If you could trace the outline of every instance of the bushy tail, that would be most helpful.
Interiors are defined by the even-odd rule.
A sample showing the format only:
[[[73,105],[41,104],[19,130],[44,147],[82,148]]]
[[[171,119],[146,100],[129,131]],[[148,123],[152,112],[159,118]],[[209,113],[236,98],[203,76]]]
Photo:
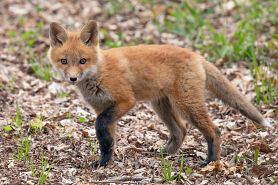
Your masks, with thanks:
[[[220,99],[225,103],[238,110],[245,116],[251,120],[259,124],[266,126],[271,127],[271,124],[265,119],[263,117],[259,111],[241,94],[217,68],[212,64],[206,61],[202,61],[206,72],[206,88],[213,93]]]

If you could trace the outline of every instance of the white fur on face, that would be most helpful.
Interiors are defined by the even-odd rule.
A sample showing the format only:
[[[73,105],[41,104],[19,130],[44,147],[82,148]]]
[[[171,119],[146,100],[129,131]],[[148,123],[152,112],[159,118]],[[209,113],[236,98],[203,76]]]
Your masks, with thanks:
[[[58,72],[60,75],[62,77],[71,84],[75,84],[83,80],[87,77],[96,75],[96,74],[98,70],[97,71],[97,67],[95,64],[94,66],[80,74],[78,74],[80,75],[75,77],[77,77],[77,81],[74,82],[70,81],[70,77],[62,70],[58,68],[54,67],[54,70]]]

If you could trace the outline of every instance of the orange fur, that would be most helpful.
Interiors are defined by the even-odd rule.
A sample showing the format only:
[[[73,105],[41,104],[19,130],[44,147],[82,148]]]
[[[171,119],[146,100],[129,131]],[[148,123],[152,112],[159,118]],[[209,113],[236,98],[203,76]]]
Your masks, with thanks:
[[[220,155],[220,132],[210,119],[205,105],[204,92],[206,88],[214,93],[222,100],[235,108],[239,109],[242,113],[252,120],[263,125],[264,120],[262,116],[220,72],[210,63],[205,61],[203,57],[191,50],[169,45],[142,45],[104,50],[99,49],[98,42],[98,29],[95,21],[91,21],[79,32],[68,32],[57,23],[52,23],[50,31],[51,46],[49,52],[49,58],[55,68],[57,68],[68,81],[70,77],[76,77],[77,81],[72,83],[76,84],[87,102],[97,111],[99,116],[103,114],[112,121],[101,120],[105,126],[103,133],[114,135],[115,130],[114,126],[116,121],[134,106],[137,101],[151,101],[154,109],[170,130],[170,138],[164,150],[167,153],[175,153],[180,147],[185,136],[185,126],[181,119],[185,119],[199,129],[207,140],[208,144],[208,162],[219,159]],[[61,63],[61,58],[65,58],[69,61],[66,65]],[[80,58],[86,58],[86,64],[79,64]],[[108,138],[105,142],[112,144]]]

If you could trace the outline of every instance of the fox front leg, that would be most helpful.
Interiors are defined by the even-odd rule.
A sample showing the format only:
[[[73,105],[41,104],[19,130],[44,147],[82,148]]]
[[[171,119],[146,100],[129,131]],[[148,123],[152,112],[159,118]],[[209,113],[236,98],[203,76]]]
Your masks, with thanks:
[[[99,114],[96,120],[95,126],[96,130],[96,135],[100,146],[100,150],[101,154],[99,161],[95,162],[93,165],[94,169],[102,166],[106,166],[107,164],[110,160],[112,156],[113,152],[114,139],[115,131],[116,121],[135,105],[135,101],[130,101],[128,98],[128,100],[117,103],[114,105],[106,109],[106,110]]]
[[[106,166],[106,165],[110,160],[112,156],[113,152],[114,138],[114,129],[110,128],[114,128],[115,113],[115,108],[116,107],[112,106],[107,109],[98,115],[95,125],[96,133],[97,138],[99,143],[101,155],[99,161],[96,161],[93,165],[94,168],[97,168],[101,166]]]

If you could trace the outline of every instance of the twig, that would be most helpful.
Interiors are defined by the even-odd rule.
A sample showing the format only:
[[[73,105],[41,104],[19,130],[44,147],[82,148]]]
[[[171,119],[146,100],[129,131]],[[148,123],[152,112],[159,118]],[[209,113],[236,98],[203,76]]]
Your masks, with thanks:
[[[118,182],[116,181],[122,181],[120,182],[125,181],[139,181],[146,180],[146,178],[144,177],[128,176],[121,176],[121,177],[109,179],[109,180],[105,182],[112,181],[116,182],[114,181]]]

